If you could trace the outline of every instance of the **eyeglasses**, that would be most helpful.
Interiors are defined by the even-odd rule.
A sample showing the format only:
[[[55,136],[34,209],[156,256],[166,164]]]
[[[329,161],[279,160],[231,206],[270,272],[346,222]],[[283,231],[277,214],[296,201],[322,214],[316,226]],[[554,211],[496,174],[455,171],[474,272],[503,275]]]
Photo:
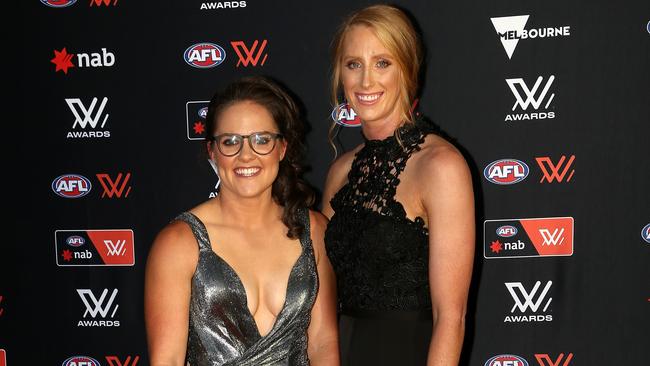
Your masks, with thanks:
[[[273,133],[264,131],[262,132],[257,132],[247,135],[243,135],[231,133],[227,133],[214,136],[207,139],[214,141],[218,149],[222,155],[229,157],[239,154],[242,148],[244,139],[248,140],[249,145],[253,151],[259,155],[266,155],[272,152],[276,144],[276,140],[279,138],[283,138],[283,134]]]

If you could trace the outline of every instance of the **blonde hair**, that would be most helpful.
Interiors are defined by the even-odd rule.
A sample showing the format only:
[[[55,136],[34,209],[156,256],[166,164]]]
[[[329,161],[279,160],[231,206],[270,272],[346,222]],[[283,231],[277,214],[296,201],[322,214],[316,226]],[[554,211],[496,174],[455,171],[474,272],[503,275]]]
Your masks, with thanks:
[[[332,63],[331,96],[334,107],[341,103],[338,99],[338,95],[341,88],[341,83],[340,79],[342,54],[345,37],[353,26],[361,25],[369,27],[382,44],[393,56],[399,68],[400,81],[399,92],[400,98],[398,105],[401,111],[401,119],[409,123],[414,120],[411,107],[418,91],[418,78],[422,61],[422,47],[418,36],[411,22],[404,12],[395,7],[387,5],[373,5],[352,13],[340,26],[332,42]]]

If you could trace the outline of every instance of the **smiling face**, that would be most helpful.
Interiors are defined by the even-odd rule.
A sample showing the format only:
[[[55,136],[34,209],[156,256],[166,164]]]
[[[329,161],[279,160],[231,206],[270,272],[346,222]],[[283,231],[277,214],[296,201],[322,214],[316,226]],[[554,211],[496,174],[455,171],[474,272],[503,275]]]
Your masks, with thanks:
[[[362,25],[355,25],[350,28],[343,41],[340,78],[344,92],[349,103],[365,124],[376,126],[396,126],[400,124],[402,112],[399,106],[400,90],[399,86],[401,78],[400,69],[395,58],[381,42],[370,27]]]
[[[210,150],[211,158],[216,162],[221,180],[220,196],[233,194],[242,198],[250,198],[268,195],[270,200],[272,186],[278,174],[279,164],[283,158],[286,150],[286,142],[281,138],[276,141],[275,148],[269,153],[265,155],[260,155],[253,151],[248,141],[244,139],[239,153],[233,156],[224,156],[214,144],[220,142],[214,142]],[[279,133],[278,127],[267,109],[259,104],[249,101],[239,101],[225,108],[217,117],[215,135],[230,134],[249,135],[256,132],[264,132]]]

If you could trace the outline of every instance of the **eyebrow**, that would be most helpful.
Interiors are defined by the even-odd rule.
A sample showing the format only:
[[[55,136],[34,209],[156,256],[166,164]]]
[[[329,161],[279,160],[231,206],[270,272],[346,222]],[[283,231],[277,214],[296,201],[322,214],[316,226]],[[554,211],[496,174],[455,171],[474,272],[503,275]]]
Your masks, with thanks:
[[[375,55],[371,58],[374,59],[379,59],[383,58],[394,59],[394,56],[391,55],[386,53],[382,53],[382,54]],[[360,59],[363,57],[359,56],[347,55],[343,55],[341,59],[343,60],[356,59]]]

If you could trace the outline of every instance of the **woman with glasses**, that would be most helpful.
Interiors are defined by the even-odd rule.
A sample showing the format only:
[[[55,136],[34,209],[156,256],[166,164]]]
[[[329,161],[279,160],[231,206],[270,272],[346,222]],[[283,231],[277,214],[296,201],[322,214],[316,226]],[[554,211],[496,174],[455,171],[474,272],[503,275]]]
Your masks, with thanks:
[[[313,202],[313,193],[299,177],[300,173],[302,126],[296,105],[288,94],[272,81],[262,77],[249,77],[233,83],[212,98],[207,115],[207,151],[217,170],[221,182],[217,196],[180,215],[159,233],[150,251],[145,277],[145,315],[151,365],[250,365],[338,365],[338,339],[336,321],[334,278],[324,248],[323,238],[326,220],[321,214],[307,209]]]
[[[364,143],[339,157],[331,166],[323,194],[323,213],[330,218],[325,238],[327,251],[337,277],[340,312],[341,360],[342,365],[458,365],[464,334],[464,321],[474,253],[474,208],[471,175],[464,159],[457,149],[439,135],[434,125],[413,110],[417,95],[419,70],[422,56],[419,39],[408,17],[400,10],[392,6],[376,5],[356,11],[344,21],[334,39],[332,91],[337,106],[342,95],[360,118]]]

